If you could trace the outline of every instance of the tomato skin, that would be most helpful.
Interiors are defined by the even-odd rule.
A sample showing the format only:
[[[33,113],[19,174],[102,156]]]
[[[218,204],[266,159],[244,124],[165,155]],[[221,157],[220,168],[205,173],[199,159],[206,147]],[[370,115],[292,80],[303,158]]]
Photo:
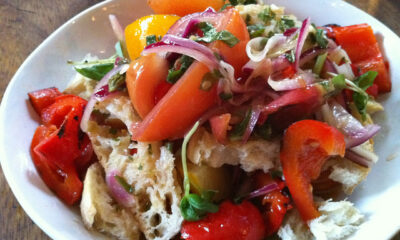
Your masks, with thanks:
[[[218,99],[216,85],[208,91],[199,89],[204,75],[211,71],[202,63],[198,62],[194,62],[185,73],[171,88],[168,92],[146,116],[140,124],[132,126],[133,140],[148,142],[169,139],[181,138],[202,115],[206,111],[217,103]],[[221,18],[216,28],[220,31],[224,29],[234,29],[236,33],[232,33],[241,41],[232,48],[231,48],[221,41],[212,42],[209,47],[218,51],[228,63],[232,64],[236,70],[240,69],[248,60],[245,50],[246,45],[249,40],[249,35],[245,24],[239,13],[234,9],[228,9],[220,13]],[[137,89],[138,93],[142,90]]]
[[[302,120],[291,125],[286,131],[283,138],[283,145],[280,154],[280,158],[286,182],[294,202],[303,220],[306,222],[321,215],[314,204],[311,186],[311,181],[317,179],[320,173],[322,167],[328,157],[336,155],[344,156],[345,150],[345,145],[344,136],[336,129],[324,123],[313,120]]]
[[[261,214],[255,206],[249,202],[245,201],[238,205],[235,205],[228,201],[226,201],[221,204],[218,212],[208,214],[204,219],[194,222],[189,222],[185,221],[182,226],[181,233],[181,239],[196,240],[224,240],[228,239],[235,240],[259,240],[263,238],[265,234],[265,228]]]
[[[226,144],[227,140],[227,132],[230,128],[229,123],[231,118],[231,114],[227,113],[225,114],[223,114],[212,117],[209,121],[210,123],[212,132],[217,141],[222,144]]]
[[[53,87],[54,88],[48,88],[35,91],[28,93],[29,99],[37,114],[41,115],[42,111],[48,106],[52,104],[55,100],[54,99],[59,96],[62,95],[57,88]]]
[[[374,82],[378,85],[379,93],[386,93],[391,91],[392,83],[381,51],[372,29],[368,24],[361,24],[342,27],[334,27],[332,30],[336,41],[348,54],[354,65],[361,70],[360,75],[368,71],[377,71],[378,75]]]
[[[167,60],[155,54],[151,54],[149,55],[143,56],[136,60],[131,63],[129,68],[126,74],[126,83],[129,95],[132,103],[135,109],[142,118],[145,118],[148,113],[154,108],[156,96],[161,97],[157,91],[159,85],[166,81],[167,76],[168,72],[168,64]]]

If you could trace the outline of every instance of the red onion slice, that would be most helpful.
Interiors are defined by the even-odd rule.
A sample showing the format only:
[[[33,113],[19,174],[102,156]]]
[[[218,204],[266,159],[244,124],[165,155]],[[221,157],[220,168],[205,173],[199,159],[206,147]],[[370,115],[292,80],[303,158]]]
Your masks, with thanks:
[[[281,80],[276,81],[272,79],[272,76],[269,77],[268,82],[272,89],[276,91],[285,91],[292,90],[300,88],[303,88],[315,82],[315,78],[312,73],[304,71],[299,71],[295,76],[295,78],[288,78]]]
[[[349,149],[350,150],[347,150],[345,154],[345,158],[352,161],[357,164],[364,167],[368,168],[372,166],[372,162],[359,155],[353,151]]]
[[[121,73],[121,70],[125,70],[127,64],[122,64],[124,65],[118,66],[116,67],[109,72],[101,79],[96,86],[85,108],[80,125],[81,130],[86,133],[87,131],[88,126],[88,122],[90,118],[90,116],[97,101],[104,100],[104,96],[110,95],[105,93],[105,89],[101,89],[105,86],[108,85],[108,82],[111,77],[118,73],[122,74]],[[96,96],[96,93],[97,95],[101,94],[99,95],[102,97]],[[99,91],[104,93],[99,93],[98,93]],[[108,93],[108,88],[107,91]]]
[[[132,194],[128,193],[122,185],[117,181],[116,176],[119,176],[119,172],[116,170],[114,170],[107,174],[106,179],[106,183],[111,193],[111,194],[116,201],[125,207],[131,207],[135,204],[135,200]]]
[[[308,50],[302,54],[301,55],[299,65],[300,67],[304,65],[306,63],[312,60],[319,55],[325,53],[326,51],[326,49],[317,48],[313,48]]]
[[[300,68],[300,60],[301,52],[308,34],[310,25],[311,25],[311,21],[309,17],[304,20],[300,29],[299,35],[296,48],[295,55],[295,64],[296,70],[299,70]]]
[[[330,125],[335,127],[342,132],[345,136],[346,144],[346,148],[352,148],[357,146],[365,142],[370,139],[377,134],[380,129],[380,125],[372,124],[364,126],[354,117],[343,108],[338,102],[332,101],[321,108],[324,119]]]
[[[259,118],[261,112],[260,107],[260,106],[263,102],[263,97],[258,97],[254,99],[252,103],[252,110],[249,122],[245,132],[244,133],[242,139],[242,144],[246,143],[248,140],[256,125]]]
[[[260,196],[265,195],[269,193],[278,189],[280,189],[279,188],[278,184],[274,182],[274,183],[269,184],[248,194],[249,195],[245,198],[247,199],[251,199]]]
[[[261,51],[257,51],[260,47],[261,46],[261,42],[264,41],[264,37],[260,37],[254,38],[249,41],[246,46],[246,52],[248,56],[251,60],[255,62],[259,62],[263,60],[267,55],[269,51],[281,45],[287,41],[287,37],[286,37],[281,34],[276,34],[269,39],[264,47]]]
[[[211,49],[203,45],[192,40],[166,34],[162,40],[163,41],[152,44],[148,46],[143,50],[142,55],[147,55],[153,53],[163,53],[167,52],[172,53],[177,53],[189,56],[195,59],[200,62],[204,63],[211,70],[217,69],[219,64]]]
[[[174,35],[185,38],[188,37],[194,28],[195,25],[200,22],[208,22],[215,23],[219,20],[218,18],[221,14],[216,12],[213,8],[209,7],[203,12],[190,14],[183,17],[178,20],[169,30],[167,34]]]

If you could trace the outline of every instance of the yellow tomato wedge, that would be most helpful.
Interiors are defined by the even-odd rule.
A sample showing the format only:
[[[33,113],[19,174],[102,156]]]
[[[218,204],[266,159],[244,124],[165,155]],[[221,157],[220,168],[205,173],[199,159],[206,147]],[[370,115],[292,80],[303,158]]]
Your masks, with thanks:
[[[132,23],[126,27],[125,32],[125,36],[128,52],[131,60],[133,60],[139,57],[146,45],[146,37],[150,35],[161,36],[165,35],[169,29],[180,17],[173,15],[150,15],[141,18]]]

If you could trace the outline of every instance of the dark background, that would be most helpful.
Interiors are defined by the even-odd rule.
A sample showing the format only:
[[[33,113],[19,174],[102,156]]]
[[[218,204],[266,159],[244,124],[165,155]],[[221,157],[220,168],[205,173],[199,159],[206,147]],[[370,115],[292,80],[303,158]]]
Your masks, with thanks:
[[[55,30],[66,21],[83,10],[101,1],[99,0],[31,0],[0,0],[0,101],[11,78],[27,56],[46,38]],[[16,200],[9,187],[0,168],[0,239],[4,240],[25,239],[49,239],[30,219],[25,213]],[[345,0],[348,2],[360,8],[374,16],[385,24],[400,36],[400,0]],[[400,234],[394,238],[400,240]]]

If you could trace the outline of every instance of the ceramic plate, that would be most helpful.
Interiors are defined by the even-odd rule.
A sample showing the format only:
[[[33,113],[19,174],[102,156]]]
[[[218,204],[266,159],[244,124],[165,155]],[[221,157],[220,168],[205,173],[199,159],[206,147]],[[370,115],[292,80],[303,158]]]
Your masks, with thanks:
[[[151,13],[144,0],[115,0],[103,2],[81,13],[66,23],[56,31],[35,50],[23,64],[12,79],[4,95],[0,111],[0,159],[5,176],[15,196],[23,208],[36,224],[53,239],[86,239],[101,238],[100,235],[86,230],[83,225],[77,208],[67,207],[44,185],[32,163],[29,152],[30,142],[39,120],[29,103],[27,97],[27,92],[52,86],[64,89],[75,73],[65,62],[70,59],[77,60],[82,59],[88,52],[101,58],[113,55],[115,39],[108,21],[108,14],[115,14],[125,26],[137,18]],[[400,198],[400,157],[397,153],[400,148],[400,107],[400,98],[399,87],[400,69],[393,66],[400,66],[400,52],[392,48],[400,45],[400,39],[389,29],[371,16],[340,0],[323,1],[319,0],[267,0],[267,3],[275,3],[286,7],[288,13],[292,13],[303,19],[310,16],[317,25],[333,23],[347,25],[366,22],[370,24],[378,35],[391,66],[391,76],[393,80],[393,93],[381,99],[387,111],[378,115],[375,119],[384,128],[375,139],[377,155],[381,158],[369,175],[367,180],[361,184],[350,198],[366,216],[367,220],[352,238],[357,239],[388,239],[400,229],[400,206],[398,202]]]

